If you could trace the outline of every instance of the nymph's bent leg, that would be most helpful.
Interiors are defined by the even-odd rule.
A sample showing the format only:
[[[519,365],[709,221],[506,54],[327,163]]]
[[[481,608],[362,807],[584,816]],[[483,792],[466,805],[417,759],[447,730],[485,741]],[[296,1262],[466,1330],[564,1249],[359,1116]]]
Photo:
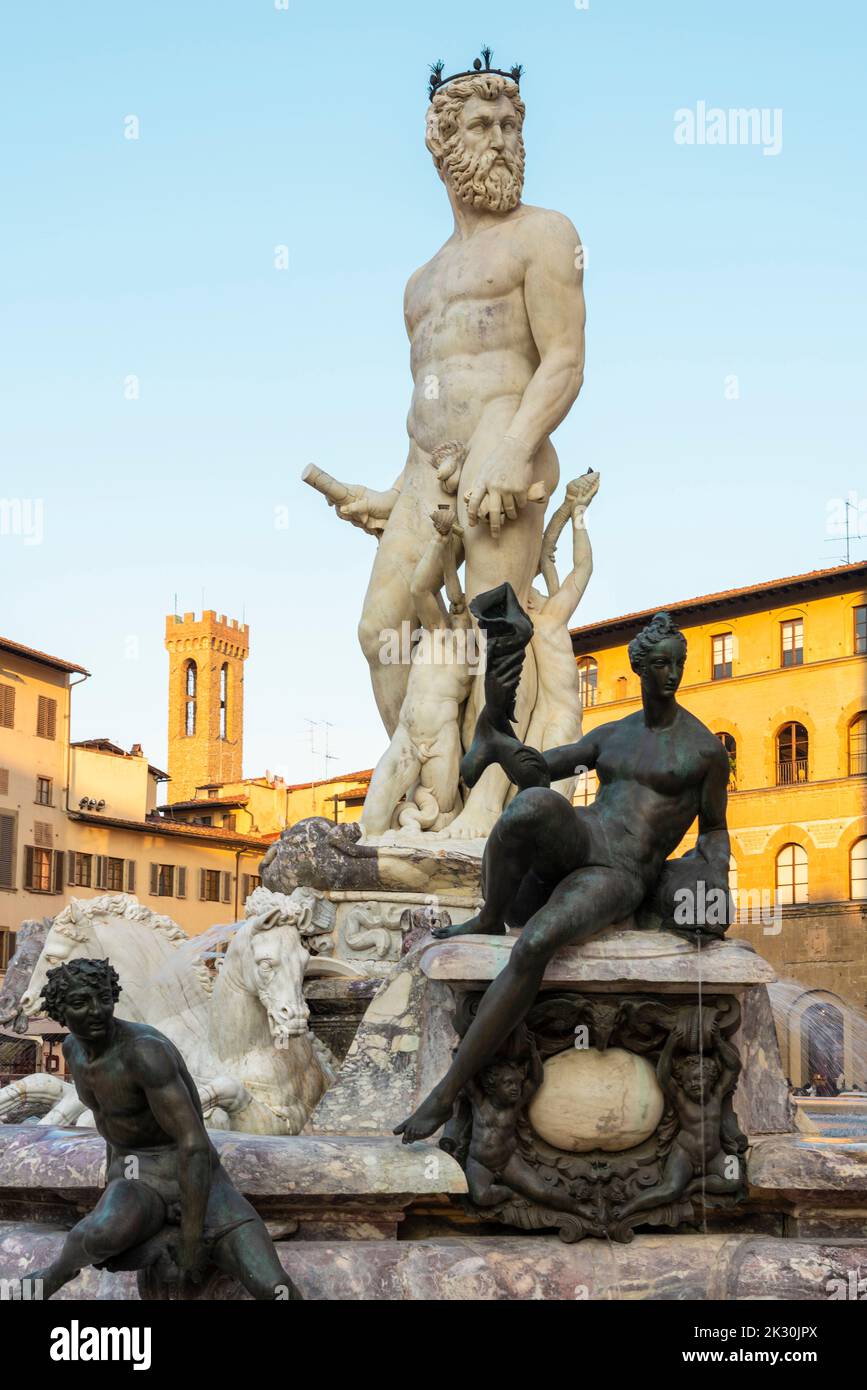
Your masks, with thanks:
[[[415,1113],[394,1130],[408,1142],[428,1137],[446,1121],[465,1082],[492,1059],[512,1031],[523,1019],[537,996],[548,961],[557,949],[568,944],[578,944],[637,908],[645,889],[635,875],[614,868],[593,866],[577,870],[556,887],[547,903],[532,917],[513,947],[508,965],[488,988],[445,1076]]]
[[[486,844],[483,874],[485,902],[478,914],[461,925],[434,930],[434,935],[443,938],[477,933],[502,935],[511,921],[509,914],[524,880],[530,870],[548,882],[557,883],[586,861],[588,841],[579,816],[565,798],[547,788],[531,788],[519,792],[497,821]]]

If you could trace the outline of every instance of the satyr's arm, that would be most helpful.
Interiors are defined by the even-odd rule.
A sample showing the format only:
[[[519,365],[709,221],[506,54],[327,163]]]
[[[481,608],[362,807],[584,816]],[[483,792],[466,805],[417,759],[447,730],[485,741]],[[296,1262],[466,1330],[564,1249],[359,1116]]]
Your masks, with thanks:
[[[416,613],[423,627],[430,631],[450,624],[439,594],[446,572],[449,553],[453,545],[451,529],[454,518],[454,510],[450,508],[448,513],[433,513],[431,518],[434,524],[430,540],[414,571],[410,586]]]
[[[586,505],[577,505],[572,514],[573,540],[573,568],[562,582],[558,590],[545,603],[544,611],[546,623],[550,620],[564,624],[569,622],[585,591],[592,572],[592,550],[585,524]]]
[[[577,397],[583,381],[585,308],[583,290],[583,263],[579,236],[567,217],[550,212],[528,224],[528,257],[524,283],[524,299],[531,331],[540,361],[525,389],[520,404],[502,442],[481,469],[476,485],[467,496],[469,522],[476,525],[482,501],[487,494],[490,500],[489,520],[494,536],[500,531],[500,505],[511,520],[526,503],[534,458],[540,446],[565,417]]]
[[[699,833],[695,849],[707,863],[716,869],[722,878],[727,880],[731,853],[726,817],[728,783],[730,775],[730,767],[728,754],[721,743],[709,759],[709,764],[702,787],[699,814]]]
[[[211,1181],[210,1145],[201,1115],[180,1073],[177,1061],[168,1045],[160,1039],[146,1038],[137,1041],[135,1048],[136,1078],[142,1087],[149,1107],[156,1121],[177,1145],[181,1214],[180,1227],[182,1268],[194,1275],[199,1268],[201,1240]]]

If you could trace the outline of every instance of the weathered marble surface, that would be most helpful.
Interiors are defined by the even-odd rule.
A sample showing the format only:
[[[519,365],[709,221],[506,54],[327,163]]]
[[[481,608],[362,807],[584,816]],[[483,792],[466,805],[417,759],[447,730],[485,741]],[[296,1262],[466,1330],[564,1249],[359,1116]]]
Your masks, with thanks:
[[[391,1135],[392,1128],[412,1110],[446,1071],[457,1037],[452,1027],[453,999],[447,986],[428,980],[419,967],[419,959],[428,946],[423,942],[396,963],[369,1007],[344,1060],[337,1082],[323,1098],[307,1122],[306,1134],[368,1134]]]
[[[324,1136],[262,1136],[210,1131],[211,1138],[232,1181],[247,1197],[313,1197],[434,1195],[467,1191],[463,1174],[457,1163],[433,1144],[401,1145],[400,1140],[357,1137],[335,1138]],[[105,1143],[95,1131],[28,1126],[0,1126],[0,1200],[21,1190],[46,1189],[58,1193],[76,1194],[103,1187],[105,1176]]]
[[[427,895],[449,890],[478,896],[480,890],[481,854],[482,842],[458,842],[421,840],[407,845],[356,843],[360,828],[357,824],[338,826],[320,817],[311,817],[283,831],[264,857],[261,870],[263,884],[271,890],[288,894],[296,887],[303,886],[324,890],[384,890],[421,892]]]
[[[567,1246],[554,1237],[460,1237],[419,1241],[278,1242],[281,1263],[308,1300],[373,1301],[446,1301],[545,1300],[580,1301],[657,1299],[665,1301],[762,1299],[827,1301],[836,1281],[845,1284],[850,1271],[861,1277],[867,1264],[867,1239],[842,1244],[758,1236],[694,1235],[639,1235],[632,1244],[618,1248],[594,1239]],[[63,1236],[58,1229],[0,1225],[0,1277],[22,1275],[47,1263]],[[136,1299],[135,1276],[88,1270],[65,1288],[57,1299]],[[246,1298],[229,1280],[219,1279],[206,1292],[214,1299]]]
[[[794,1131],[795,1124],[787,1080],[782,1069],[777,1035],[767,987],[761,984],[745,990],[741,997],[741,1022],[733,1040],[742,1060],[742,1070],[734,1096],[734,1109],[741,1127],[747,1135],[778,1134]]]
[[[752,1145],[749,1156],[748,1169],[751,1196],[779,1198],[787,1194],[802,1200],[810,1194],[823,1194],[823,1205],[828,1206],[827,1194],[831,1192],[846,1196],[857,1195],[863,1198],[863,1206],[867,1209],[867,1146],[813,1143],[797,1133],[758,1137]]]
[[[542,986],[605,989],[645,989],[665,993],[694,992],[698,986],[738,993],[748,986],[772,982],[776,977],[772,967],[746,944],[733,939],[703,944],[700,949],[671,932],[641,931],[615,925],[583,945],[567,947],[557,952],[546,969]],[[504,937],[468,936],[429,945],[421,956],[421,969],[432,980],[448,982],[486,982],[495,978],[505,966],[519,933],[511,932]]]

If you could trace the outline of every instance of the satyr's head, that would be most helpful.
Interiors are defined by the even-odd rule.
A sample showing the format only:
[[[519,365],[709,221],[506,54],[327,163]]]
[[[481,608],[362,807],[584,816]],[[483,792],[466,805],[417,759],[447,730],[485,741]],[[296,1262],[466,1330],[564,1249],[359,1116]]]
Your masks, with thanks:
[[[525,110],[516,82],[498,74],[483,72],[446,83],[433,97],[426,116],[426,142],[441,178],[460,201],[482,210],[505,213],[515,208],[521,199],[524,169],[524,148],[521,134]]]
[[[42,994],[42,1004],[47,1015],[79,1037],[90,1041],[104,1037],[110,1028],[116,1002],[120,993],[119,977],[107,959],[78,958],[48,971]]]
[[[672,1064],[672,1074],[688,1098],[696,1102],[701,1102],[704,1098],[706,1091],[713,1088],[720,1075],[719,1061],[713,1055],[706,1056],[696,1053],[682,1056]]]
[[[520,1099],[524,1081],[524,1070],[519,1064],[505,1061],[497,1061],[484,1068],[480,1078],[482,1087],[486,1094],[493,1099],[505,1104],[513,1104]]]
[[[683,634],[676,626],[668,613],[660,612],[636,636],[629,644],[628,651],[631,668],[640,676],[643,689],[657,696],[673,696],[681,683],[687,652],[687,642]]]

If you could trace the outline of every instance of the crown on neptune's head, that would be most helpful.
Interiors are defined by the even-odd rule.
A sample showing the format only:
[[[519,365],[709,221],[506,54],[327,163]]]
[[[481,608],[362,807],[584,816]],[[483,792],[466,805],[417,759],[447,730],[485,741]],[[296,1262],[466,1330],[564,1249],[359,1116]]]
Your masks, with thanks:
[[[475,59],[471,69],[443,77],[444,62],[440,60],[430,66],[429,97],[432,100],[436,93],[446,84],[458,79],[487,73],[504,77],[518,84],[524,67],[518,63],[508,71],[491,68],[492,50],[486,46],[481,49],[481,57]]]

